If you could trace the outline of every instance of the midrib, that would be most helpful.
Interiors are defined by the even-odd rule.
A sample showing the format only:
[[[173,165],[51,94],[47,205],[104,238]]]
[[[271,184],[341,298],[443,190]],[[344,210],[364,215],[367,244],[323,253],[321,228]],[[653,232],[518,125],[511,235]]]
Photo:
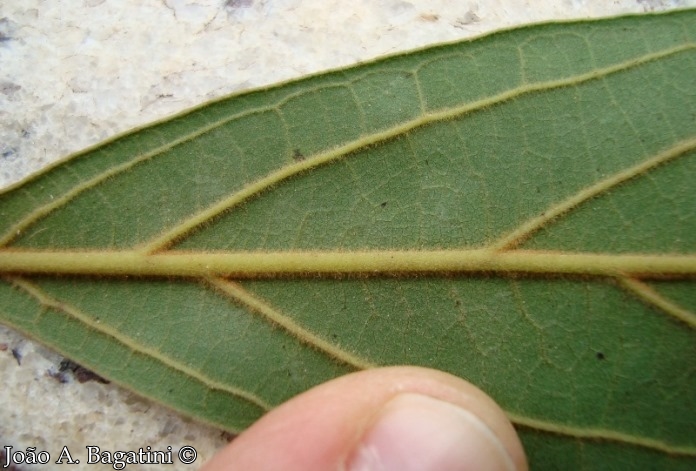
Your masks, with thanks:
[[[319,251],[196,252],[171,250],[150,255],[137,251],[70,251],[5,249],[0,251],[0,273],[131,276],[173,276],[188,277],[211,276],[229,276],[237,278],[250,278],[284,276],[349,275],[395,276],[418,274],[445,275],[482,272],[502,274],[519,273],[550,275],[626,276],[638,279],[673,278],[696,278],[696,254],[607,254],[517,250],[499,251],[488,249],[446,250]]]

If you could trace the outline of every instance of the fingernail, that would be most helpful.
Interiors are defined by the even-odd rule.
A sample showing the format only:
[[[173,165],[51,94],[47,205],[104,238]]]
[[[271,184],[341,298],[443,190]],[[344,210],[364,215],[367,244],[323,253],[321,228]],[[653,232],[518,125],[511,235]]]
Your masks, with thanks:
[[[374,424],[367,432],[349,460],[347,468],[351,471],[436,471],[453,471],[468,470],[489,471],[498,470],[515,471],[515,465],[501,442],[488,426],[472,412],[449,403],[418,394],[408,393],[397,396],[386,404]]]

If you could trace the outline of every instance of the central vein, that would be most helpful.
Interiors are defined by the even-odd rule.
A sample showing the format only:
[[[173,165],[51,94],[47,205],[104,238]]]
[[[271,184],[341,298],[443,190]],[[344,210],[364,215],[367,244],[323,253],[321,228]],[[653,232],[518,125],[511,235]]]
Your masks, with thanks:
[[[590,275],[597,276],[629,276],[635,278],[696,277],[696,254],[673,255],[607,254],[523,251],[519,250],[500,252],[488,249],[453,250],[377,251],[198,252],[172,251],[148,255],[135,251],[35,251],[13,249],[0,251],[0,273],[26,273],[135,276],[233,276],[239,278],[249,278],[269,276],[307,276],[324,274],[347,275],[383,275],[392,276],[427,273],[439,274],[475,272]]]

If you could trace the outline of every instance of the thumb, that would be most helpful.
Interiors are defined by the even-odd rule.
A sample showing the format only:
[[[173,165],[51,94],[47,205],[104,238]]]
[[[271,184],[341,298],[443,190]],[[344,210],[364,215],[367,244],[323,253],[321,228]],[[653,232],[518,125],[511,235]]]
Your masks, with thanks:
[[[262,418],[204,466],[203,471],[235,470],[239,469],[304,471],[335,470],[361,471],[460,470],[527,470],[526,460],[518,436],[502,411],[489,397],[468,382],[442,372],[416,367],[391,367],[364,371],[339,378],[316,387],[282,405]]]

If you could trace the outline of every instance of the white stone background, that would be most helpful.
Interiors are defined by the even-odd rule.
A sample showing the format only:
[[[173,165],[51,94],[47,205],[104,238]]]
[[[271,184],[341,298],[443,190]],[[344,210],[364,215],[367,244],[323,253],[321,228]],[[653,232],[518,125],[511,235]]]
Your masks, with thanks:
[[[477,36],[493,30],[531,22],[658,11],[696,6],[696,0],[498,0],[480,1],[458,0],[80,0],[0,0],[0,189],[69,154],[124,131],[224,95],[439,42]],[[193,445],[200,455],[194,465],[167,466],[168,470],[197,468],[230,438],[219,430],[202,425],[113,385],[75,381],[60,383],[49,374],[57,371],[61,357],[0,326],[0,445],[22,450],[31,445],[56,457],[64,444],[85,459],[85,445],[96,445],[105,450],[135,450],[148,445],[157,450]],[[69,469],[108,469],[84,463]],[[130,465],[127,469],[152,469],[147,466]],[[18,363],[12,349],[22,357]]]

